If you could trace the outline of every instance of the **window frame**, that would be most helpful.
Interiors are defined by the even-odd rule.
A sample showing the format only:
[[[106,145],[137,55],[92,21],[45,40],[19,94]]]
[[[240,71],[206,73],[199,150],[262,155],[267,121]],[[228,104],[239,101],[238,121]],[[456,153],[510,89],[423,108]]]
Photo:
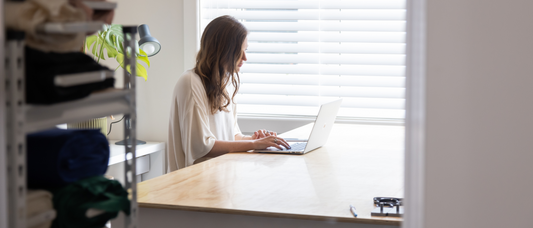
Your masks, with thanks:
[[[199,47],[199,40],[201,36],[201,23],[202,17],[201,4],[200,0],[192,1],[194,0],[184,0],[184,15],[185,21],[189,21],[187,19],[192,17],[186,15],[193,11],[197,13],[196,22],[196,31],[190,33],[186,31],[186,36],[192,36],[189,34],[195,34],[197,38],[194,47],[196,47],[195,51],[185,51],[185,63],[186,69],[190,69],[188,66],[194,67],[193,63],[188,63],[187,59],[191,60]],[[405,114],[403,118],[374,117],[366,118],[368,117],[353,117],[349,116],[337,117],[336,123],[351,123],[374,124],[405,125]],[[268,120],[291,119],[298,118],[304,120],[313,120],[317,117],[311,114],[299,115],[272,114],[238,113],[239,119],[259,119]],[[404,103],[402,111],[405,113],[406,102],[406,92],[403,98]],[[185,49],[192,47],[191,42],[185,41]],[[401,88],[405,90],[406,84]],[[405,63],[402,67],[407,68]],[[194,8],[189,6],[194,5]],[[316,109],[318,112],[318,105]],[[395,86],[390,88],[396,88]]]

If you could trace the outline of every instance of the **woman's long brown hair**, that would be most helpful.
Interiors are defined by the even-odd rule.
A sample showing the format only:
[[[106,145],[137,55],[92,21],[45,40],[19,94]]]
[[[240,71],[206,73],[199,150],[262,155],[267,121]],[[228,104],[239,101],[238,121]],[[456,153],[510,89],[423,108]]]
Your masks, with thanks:
[[[218,111],[228,111],[227,106],[230,105],[238,91],[240,82],[238,72],[236,72],[237,65],[243,51],[242,48],[243,43],[248,33],[247,29],[239,22],[234,18],[230,16],[221,16],[210,22],[205,29],[202,35],[200,49],[197,56],[196,61],[195,73],[199,75],[205,88],[210,105],[212,114],[214,114]],[[231,82],[235,89],[231,97],[231,99],[225,87]]]

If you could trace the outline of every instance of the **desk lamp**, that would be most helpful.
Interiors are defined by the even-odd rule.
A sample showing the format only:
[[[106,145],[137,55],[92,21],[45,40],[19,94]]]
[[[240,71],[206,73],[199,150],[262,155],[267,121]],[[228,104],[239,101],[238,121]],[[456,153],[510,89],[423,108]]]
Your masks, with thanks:
[[[141,49],[147,53],[148,57],[154,56],[155,55],[160,51],[161,47],[161,46],[158,40],[151,36],[148,26],[145,24],[143,24],[138,27],[140,39],[138,42],[140,49]]]
[[[149,57],[156,55],[161,49],[161,45],[158,40],[151,36],[148,25],[144,24],[138,26],[138,30],[140,38],[138,42],[139,48],[143,50],[147,55]],[[136,141],[136,145],[139,145],[146,144],[146,141],[141,140],[137,139]],[[115,143],[117,145],[125,145],[125,140],[121,140]],[[130,124],[129,121],[125,121],[129,128]],[[129,142],[127,143],[131,145],[131,141],[127,141]],[[131,139],[126,139],[126,140],[130,140]]]

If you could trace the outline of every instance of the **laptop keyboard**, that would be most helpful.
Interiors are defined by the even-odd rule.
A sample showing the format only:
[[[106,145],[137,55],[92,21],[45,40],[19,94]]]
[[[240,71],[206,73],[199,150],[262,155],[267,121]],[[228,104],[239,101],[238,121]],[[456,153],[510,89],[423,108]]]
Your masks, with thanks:
[[[296,143],[292,145],[290,149],[288,149],[282,146],[284,152],[285,151],[303,151],[305,148],[307,143],[305,142],[301,142],[303,143]]]

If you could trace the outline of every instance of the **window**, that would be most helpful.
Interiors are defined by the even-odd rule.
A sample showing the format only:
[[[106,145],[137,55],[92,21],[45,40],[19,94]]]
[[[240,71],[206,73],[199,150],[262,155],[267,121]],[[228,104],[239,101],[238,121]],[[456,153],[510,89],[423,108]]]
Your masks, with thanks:
[[[200,0],[201,32],[212,19],[222,15],[231,15],[243,23],[250,32],[248,39],[249,45],[247,53],[248,60],[241,69],[241,86],[237,99],[240,118],[247,116],[274,118],[279,117],[307,117],[316,116],[321,103],[343,98],[343,103],[338,115],[338,120],[354,121],[403,122],[404,117],[405,71],[405,0],[294,0],[278,1],[256,0]]]

